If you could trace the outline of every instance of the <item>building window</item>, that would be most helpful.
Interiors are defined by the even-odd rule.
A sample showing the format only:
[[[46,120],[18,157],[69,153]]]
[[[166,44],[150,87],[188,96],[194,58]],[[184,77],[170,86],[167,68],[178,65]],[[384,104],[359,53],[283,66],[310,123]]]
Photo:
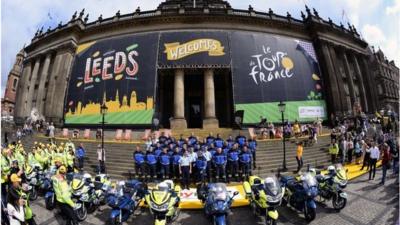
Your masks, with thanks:
[[[13,82],[12,89],[15,93],[16,89],[18,83],[18,79],[16,78],[14,78]]]
[[[383,94],[383,90],[381,84],[378,84],[378,94],[381,95]]]

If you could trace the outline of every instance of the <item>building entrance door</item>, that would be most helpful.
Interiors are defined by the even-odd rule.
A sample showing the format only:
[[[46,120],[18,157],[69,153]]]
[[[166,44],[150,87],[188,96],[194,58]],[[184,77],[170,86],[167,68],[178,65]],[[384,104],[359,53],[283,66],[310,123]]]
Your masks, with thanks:
[[[185,81],[184,79],[185,87],[185,117],[187,121],[188,128],[202,128],[204,109],[203,111],[204,93],[204,86],[203,71],[191,70],[193,71],[188,71],[185,75]]]

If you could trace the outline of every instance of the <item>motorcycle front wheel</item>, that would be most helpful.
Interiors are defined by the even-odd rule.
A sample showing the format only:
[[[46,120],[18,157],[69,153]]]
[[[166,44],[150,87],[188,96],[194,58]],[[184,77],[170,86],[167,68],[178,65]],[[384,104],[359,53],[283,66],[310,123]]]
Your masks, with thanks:
[[[29,200],[32,201],[36,200],[38,198],[38,194],[35,186],[32,186],[32,189],[28,192],[30,192],[29,195]]]
[[[310,207],[306,207],[305,210],[304,215],[307,222],[310,222],[315,219],[316,215],[316,209]]]
[[[334,196],[333,196],[332,200],[332,204],[335,210],[339,211],[343,209],[346,205],[347,201],[347,199],[340,196],[337,197],[336,195]]]
[[[76,211],[76,215],[79,221],[84,221],[87,217],[87,208],[86,208],[84,203],[82,203],[82,206],[78,209]]]
[[[267,215],[266,216],[265,221],[266,219],[266,225],[276,225],[277,224],[276,220],[272,218]]]
[[[114,217],[116,218],[110,218],[107,223],[107,225],[119,225],[123,224],[119,221],[119,217]]]
[[[51,197],[45,198],[45,205],[46,209],[51,210],[55,208],[55,204],[54,195]]]

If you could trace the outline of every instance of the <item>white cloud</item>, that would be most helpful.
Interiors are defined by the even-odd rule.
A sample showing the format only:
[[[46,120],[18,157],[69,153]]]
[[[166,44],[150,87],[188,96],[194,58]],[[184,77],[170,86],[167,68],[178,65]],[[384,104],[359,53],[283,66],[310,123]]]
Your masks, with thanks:
[[[391,6],[387,6],[385,10],[386,14],[390,15],[392,14],[396,14],[400,13],[400,0],[394,0],[394,4]]]
[[[373,43],[376,44],[381,44],[385,42],[386,40],[386,38],[382,31],[378,26],[374,25],[367,24],[362,27],[362,33],[367,42]]]
[[[397,35],[397,39],[395,35],[386,36],[383,32],[378,26],[374,25],[367,24],[363,26],[362,32],[364,36],[364,37],[368,43],[376,47],[381,49],[389,60],[395,60],[397,67],[400,60],[400,47],[398,39],[398,33]]]

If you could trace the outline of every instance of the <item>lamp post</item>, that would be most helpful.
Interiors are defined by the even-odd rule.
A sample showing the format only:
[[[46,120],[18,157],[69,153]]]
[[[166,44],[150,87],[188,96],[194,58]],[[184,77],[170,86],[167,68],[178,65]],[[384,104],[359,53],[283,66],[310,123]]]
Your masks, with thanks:
[[[278,105],[279,110],[281,113],[282,125],[282,129],[283,139],[282,137],[283,145],[283,166],[282,171],[287,171],[286,162],[286,149],[285,142],[284,125],[284,115],[286,104],[284,102],[280,101],[280,103]]]
[[[103,103],[100,108],[100,112],[102,115],[102,134],[101,145],[102,149],[104,150],[104,130],[105,118],[105,114],[107,113],[108,107],[104,104],[106,103]],[[104,152],[103,150],[103,154],[104,154]],[[103,155],[103,159],[104,159],[104,157]]]

